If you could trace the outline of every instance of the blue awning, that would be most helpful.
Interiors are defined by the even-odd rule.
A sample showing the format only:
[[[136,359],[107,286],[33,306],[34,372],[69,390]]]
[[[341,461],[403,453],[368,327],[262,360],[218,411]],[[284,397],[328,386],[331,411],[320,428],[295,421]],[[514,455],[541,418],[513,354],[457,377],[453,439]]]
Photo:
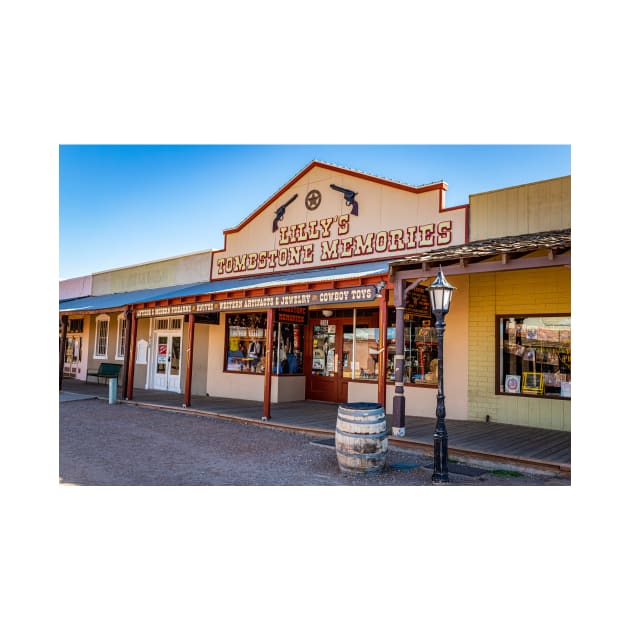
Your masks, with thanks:
[[[309,282],[344,280],[388,273],[390,260],[318,269],[295,272],[269,274],[264,276],[246,277],[157,288],[62,300],[59,303],[59,311],[63,313],[118,310],[126,306],[154,301],[186,297],[203,296],[219,292],[279,286]]]
[[[133,304],[156,300],[168,299],[174,291],[182,292],[182,295],[196,295],[195,287],[200,286],[204,286],[208,283],[196,283],[192,284],[139,290],[127,292],[116,293],[60,300],[59,307],[60,312],[80,311],[115,310]]]

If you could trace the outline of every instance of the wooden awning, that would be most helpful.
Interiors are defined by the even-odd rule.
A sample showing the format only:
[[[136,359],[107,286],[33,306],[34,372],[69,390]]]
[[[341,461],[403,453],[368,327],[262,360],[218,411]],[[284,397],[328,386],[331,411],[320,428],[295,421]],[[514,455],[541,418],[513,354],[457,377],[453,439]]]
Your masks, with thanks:
[[[571,256],[571,229],[544,232],[487,239],[434,250],[393,261],[390,266],[390,275],[394,284],[396,303],[403,298],[402,281],[413,281],[412,285],[405,288],[405,293],[422,281],[434,275],[440,266],[452,275],[509,271],[559,266],[570,266]]]
[[[541,258],[541,253],[549,262],[562,256],[562,261],[556,260],[554,265],[567,264],[567,254],[571,247],[571,229],[486,239],[429,251],[421,254],[406,257],[393,262],[390,266],[391,271],[435,267],[439,265],[445,266],[456,265],[463,267],[473,263],[478,263],[494,259],[497,263],[496,271],[516,268],[509,263],[529,255],[530,262],[525,267],[550,266],[543,260],[532,260],[532,258]]]

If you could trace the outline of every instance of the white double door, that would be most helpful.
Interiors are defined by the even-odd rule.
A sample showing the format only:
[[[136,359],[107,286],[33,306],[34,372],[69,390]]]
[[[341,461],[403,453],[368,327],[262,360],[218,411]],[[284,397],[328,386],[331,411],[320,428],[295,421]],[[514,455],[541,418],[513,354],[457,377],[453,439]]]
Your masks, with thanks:
[[[180,392],[181,356],[181,345],[182,338],[181,333],[160,332],[155,334],[155,347],[153,381],[153,388],[155,389]]]

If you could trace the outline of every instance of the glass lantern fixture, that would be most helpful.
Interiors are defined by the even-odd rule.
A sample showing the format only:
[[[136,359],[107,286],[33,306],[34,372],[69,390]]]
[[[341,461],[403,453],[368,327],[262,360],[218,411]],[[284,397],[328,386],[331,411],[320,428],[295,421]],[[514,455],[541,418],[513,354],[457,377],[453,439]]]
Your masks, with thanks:
[[[449,310],[453,291],[456,288],[449,284],[445,277],[440,266],[439,271],[433,283],[428,288],[430,296],[432,311],[436,314],[446,315]]]

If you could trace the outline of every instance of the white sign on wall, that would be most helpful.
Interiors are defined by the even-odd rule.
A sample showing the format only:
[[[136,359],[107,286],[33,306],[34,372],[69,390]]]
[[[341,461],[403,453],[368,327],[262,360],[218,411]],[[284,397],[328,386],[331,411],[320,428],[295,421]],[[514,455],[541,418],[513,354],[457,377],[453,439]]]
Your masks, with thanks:
[[[148,343],[145,339],[140,339],[137,343],[136,364],[147,364]]]

